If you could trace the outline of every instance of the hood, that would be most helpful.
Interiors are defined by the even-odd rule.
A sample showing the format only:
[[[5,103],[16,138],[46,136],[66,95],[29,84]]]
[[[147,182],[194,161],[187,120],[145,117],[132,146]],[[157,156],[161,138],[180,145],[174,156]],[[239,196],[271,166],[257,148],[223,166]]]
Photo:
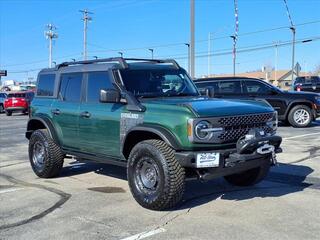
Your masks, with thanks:
[[[273,108],[267,103],[262,101],[240,100],[231,100],[210,98],[200,97],[194,97],[190,98],[167,98],[147,99],[143,99],[142,103],[158,104],[173,105],[178,105],[187,107],[199,117],[214,117],[225,116],[242,115],[259,113],[274,112]]]
[[[299,97],[301,96],[302,97],[319,97],[320,95],[320,94],[313,92],[296,91],[295,91],[284,91],[284,93],[292,95]]]

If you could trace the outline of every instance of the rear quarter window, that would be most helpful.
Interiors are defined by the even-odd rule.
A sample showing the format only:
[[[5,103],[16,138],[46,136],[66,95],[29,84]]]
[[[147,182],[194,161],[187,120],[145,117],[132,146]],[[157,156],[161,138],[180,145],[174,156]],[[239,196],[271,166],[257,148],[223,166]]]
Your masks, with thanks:
[[[55,74],[41,74],[39,77],[39,79],[37,89],[37,96],[44,96],[48,97],[53,96],[54,92],[55,78]]]

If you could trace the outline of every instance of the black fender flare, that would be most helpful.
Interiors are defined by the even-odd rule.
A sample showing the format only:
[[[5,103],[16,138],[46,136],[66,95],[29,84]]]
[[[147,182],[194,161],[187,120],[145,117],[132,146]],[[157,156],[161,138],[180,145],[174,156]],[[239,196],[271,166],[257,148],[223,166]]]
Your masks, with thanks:
[[[313,102],[308,100],[302,99],[297,99],[295,100],[290,102],[286,110],[285,114],[285,118],[287,118],[289,113],[291,110],[293,105],[299,104],[300,105],[311,105],[311,110],[314,115],[313,103],[314,104]]]
[[[30,139],[32,132],[40,128],[34,129],[32,127],[32,123],[37,122],[37,121],[42,123],[48,131],[50,136],[55,142],[59,144],[60,143],[59,139],[52,122],[48,117],[44,116],[34,116],[36,117],[31,117],[28,121],[27,126],[27,130],[25,134],[26,138],[29,139]]]
[[[127,132],[123,142],[124,145],[126,141],[128,136],[133,132],[149,132],[157,135],[170,146],[174,149],[177,150],[181,150],[182,148],[180,143],[173,133],[167,129],[159,125],[151,124],[140,124],[142,125],[138,125],[132,128]]]

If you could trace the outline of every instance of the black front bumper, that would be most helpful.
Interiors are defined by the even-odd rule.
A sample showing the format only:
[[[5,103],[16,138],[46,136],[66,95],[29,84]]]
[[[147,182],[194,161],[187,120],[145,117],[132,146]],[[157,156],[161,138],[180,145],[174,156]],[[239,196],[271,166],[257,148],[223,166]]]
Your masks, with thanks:
[[[178,162],[184,167],[188,169],[194,169],[198,172],[204,172],[206,180],[219,177],[241,172],[250,169],[255,168],[267,164],[271,165],[274,164],[274,154],[282,152],[280,146],[282,139],[278,136],[270,136],[268,137],[258,138],[253,140],[242,148],[236,148],[223,150],[201,151],[186,151],[176,152],[175,156]],[[204,153],[209,153],[211,152],[220,153],[219,166],[215,167],[205,168],[197,168],[196,160],[197,154]],[[274,147],[274,152],[264,154],[258,153],[257,149],[267,143]]]

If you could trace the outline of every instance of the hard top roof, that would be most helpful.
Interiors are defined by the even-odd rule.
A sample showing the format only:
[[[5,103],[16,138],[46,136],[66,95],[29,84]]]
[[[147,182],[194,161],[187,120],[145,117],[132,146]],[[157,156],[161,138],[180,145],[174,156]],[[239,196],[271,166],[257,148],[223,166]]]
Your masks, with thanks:
[[[59,64],[54,68],[50,68],[42,69],[39,73],[47,73],[51,72],[53,73],[57,71],[66,72],[73,71],[71,72],[94,71],[113,69],[132,69],[136,70],[143,69],[167,69],[169,68],[180,69],[180,67],[176,61],[172,59],[161,60],[159,59],[147,59],[125,58],[107,58],[105,59],[101,59],[82,61],[70,62],[66,62]]]

